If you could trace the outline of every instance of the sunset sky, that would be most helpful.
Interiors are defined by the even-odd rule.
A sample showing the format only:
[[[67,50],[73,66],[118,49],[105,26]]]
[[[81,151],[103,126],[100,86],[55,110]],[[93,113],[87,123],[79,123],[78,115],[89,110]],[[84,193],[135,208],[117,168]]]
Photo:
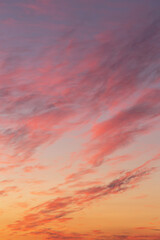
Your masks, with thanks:
[[[0,180],[0,240],[160,240],[160,0],[0,0]]]

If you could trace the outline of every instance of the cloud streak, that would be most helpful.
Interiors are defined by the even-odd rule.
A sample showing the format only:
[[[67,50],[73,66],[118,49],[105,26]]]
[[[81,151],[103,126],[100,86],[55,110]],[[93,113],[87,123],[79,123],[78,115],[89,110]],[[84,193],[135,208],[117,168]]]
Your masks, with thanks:
[[[53,221],[64,221],[72,219],[72,217],[66,217],[73,213],[78,211],[83,208],[89,203],[102,198],[106,196],[107,197],[111,195],[118,194],[122,193],[128,190],[136,187],[139,183],[141,181],[155,171],[155,168],[144,168],[144,166],[140,166],[127,172],[118,178],[114,180],[107,184],[92,186],[94,187],[85,188],[75,191],[72,195],[64,197],[59,197],[55,199],[45,202],[31,209],[30,210],[30,214],[26,215],[22,220],[19,220],[15,223],[8,226],[10,228],[15,231],[28,231]]]

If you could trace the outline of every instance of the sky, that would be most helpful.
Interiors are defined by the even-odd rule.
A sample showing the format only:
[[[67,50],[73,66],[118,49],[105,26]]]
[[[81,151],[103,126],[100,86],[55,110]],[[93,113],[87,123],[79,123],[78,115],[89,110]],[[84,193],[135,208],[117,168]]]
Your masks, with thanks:
[[[156,0],[4,0],[0,0],[0,178],[0,239],[7,240],[140,240],[160,240],[160,126],[160,1]]]

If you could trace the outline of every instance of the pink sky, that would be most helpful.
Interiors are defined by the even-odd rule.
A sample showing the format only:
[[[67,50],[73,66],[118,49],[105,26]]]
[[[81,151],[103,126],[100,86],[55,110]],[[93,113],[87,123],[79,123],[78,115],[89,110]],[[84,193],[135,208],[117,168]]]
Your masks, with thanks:
[[[0,139],[0,239],[7,240],[121,240],[160,240],[160,193],[159,189],[160,179],[160,79],[159,71],[160,67],[160,2],[156,0],[42,0],[6,0],[0,2]]]

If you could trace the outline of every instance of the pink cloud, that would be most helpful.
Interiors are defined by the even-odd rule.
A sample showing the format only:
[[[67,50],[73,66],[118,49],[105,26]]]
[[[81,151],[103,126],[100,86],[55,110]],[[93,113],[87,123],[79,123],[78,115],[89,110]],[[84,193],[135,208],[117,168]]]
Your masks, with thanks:
[[[16,186],[9,186],[7,187],[2,190],[0,190],[0,196],[8,196],[8,194],[14,192],[12,193],[17,192],[19,192],[19,188]]]
[[[64,197],[58,197],[52,200],[50,200],[32,208],[29,210],[29,214],[25,216],[22,220],[18,220],[18,221],[8,226],[10,229],[15,230],[28,231],[53,221],[58,221],[62,222],[73,217],[67,216],[85,207],[87,203],[90,203],[96,200],[101,199],[106,196],[123,193],[128,190],[136,187],[139,183],[141,181],[150,175],[156,169],[152,168],[146,168],[142,165],[130,171],[126,172],[118,178],[112,181],[108,184],[98,184],[88,188],[81,188],[75,191],[72,195]]]
[[[47,169],[47,167],[39,164],[39,165],[32,166],[28,166],[24,167],[24,172],[28,173],[33,171],[36,170],[43,170]]]
[[[141,98],[131,107],[121,112],[114,116],[110,119],[97,124],[91,129],[92,137],[84,151],[84,155],[87,156],[87,161],[91,164],[97,166],[101,165],[105,161],[105,157],[109,155],[119,149],[133,142],[135,138],[139,135],[145,134],[149,132],[151,127],[151,124],[154,119],[160,115],[159,107],[160,97],[159,99],[160,94],[159,94],[158,90],[152,90],[147,94],[142,98]],[[152,104],[154,100],[154,106]],[[92,155],[89,158],[88,155]]]

